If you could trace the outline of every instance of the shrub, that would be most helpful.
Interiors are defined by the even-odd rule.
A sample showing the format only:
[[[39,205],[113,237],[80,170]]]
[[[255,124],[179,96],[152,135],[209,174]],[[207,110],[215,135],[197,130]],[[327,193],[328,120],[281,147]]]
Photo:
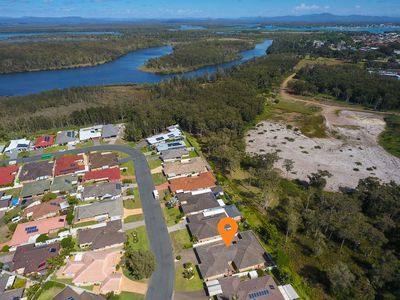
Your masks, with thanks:
[[[51,200],[53,200],[57,198],[57,195],[54,193],[48,192],[50,193],[45,194],[42,198],[42,202],[47,202]]]
[[[130,276],[137,280],[140,280],[144,278],[149,278],[153,272],[155,268],[155,258],[152,252],[145,250],[129,250],[125,254],[125,265],[128,272]]]
[[[10,247],[8,245],[4,245],[1,250],[3,252],[9,252]]]
[[[176,260],[179,261],[183,258],[179,255],[177,257],[176,255]]]
[[[37,243],[42,243],[48,240],[49,240],[49,238],[47,234],[41,234],[36,240]]]

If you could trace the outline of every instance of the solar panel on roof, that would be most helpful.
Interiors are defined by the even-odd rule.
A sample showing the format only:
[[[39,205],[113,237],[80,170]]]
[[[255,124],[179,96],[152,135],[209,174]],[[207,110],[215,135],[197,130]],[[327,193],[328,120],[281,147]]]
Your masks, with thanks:
[[[38,232],[38,230],[37,226],[33,226],[25,228],[26,233],[29,233],[27,234],[31,233]]]
[[[266,289],[265,289],[255,292],[250,293],[249,296],[250,299],[255,299],[259,297],[264,296],[269,294],[269,291]]]

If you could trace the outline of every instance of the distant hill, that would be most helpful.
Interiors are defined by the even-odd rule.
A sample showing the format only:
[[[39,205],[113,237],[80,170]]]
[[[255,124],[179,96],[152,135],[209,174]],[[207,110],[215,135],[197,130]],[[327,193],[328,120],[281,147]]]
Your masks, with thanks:
[[[151,19],[131,18],[127,19],[85,18],[77,16],[63,17],[19,17],[21,18],[0,17],[0,27],[22,26],[69,25],[107,24],[136,23],[166,23],[168,24],[175,23],[250,23],[281,24],[367,24],[378,24],[383,23],[400,24],[400,17],[374,16],[353,15],[345,16],[340,16],[326,13],[315,14],[296,16],[262,17],[246,17],[234,19],[224,18],[182,18],[160,19]]]

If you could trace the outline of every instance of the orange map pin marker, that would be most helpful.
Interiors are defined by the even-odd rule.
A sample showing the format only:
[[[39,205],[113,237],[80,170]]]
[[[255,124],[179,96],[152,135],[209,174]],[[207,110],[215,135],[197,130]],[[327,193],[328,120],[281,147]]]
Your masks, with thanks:
[[[226,246],[229,247],[232,241],[238,230],[238,226],[235,220],[229,217],[227,217],[220,220],[217,227],[218,231],[222,238]]]

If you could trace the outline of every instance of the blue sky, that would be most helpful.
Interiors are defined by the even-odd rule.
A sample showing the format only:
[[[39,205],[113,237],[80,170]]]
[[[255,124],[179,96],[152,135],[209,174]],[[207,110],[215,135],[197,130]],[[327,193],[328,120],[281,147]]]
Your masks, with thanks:
[[[314,0],[306,1],[284,0],[170,0],[0,0],[0,16],[14,17],[27,16],[48,16],[55,17],[68,16],[126,18],[164,18],[187,17],[224,17],[263,16],[297,15],[327,12],[341,15],[358,14],[380,16],[400,16],[400,0],[338,0],[334,1]]]

